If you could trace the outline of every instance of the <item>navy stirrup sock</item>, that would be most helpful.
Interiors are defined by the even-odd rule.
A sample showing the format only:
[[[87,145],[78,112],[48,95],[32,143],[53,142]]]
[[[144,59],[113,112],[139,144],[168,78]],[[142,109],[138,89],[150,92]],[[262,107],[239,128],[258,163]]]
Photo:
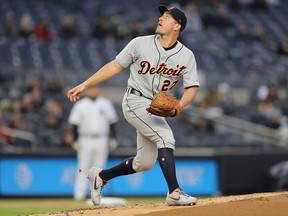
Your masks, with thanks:
[[[176,173],[174,156],[173,151],[175,150],[168,148],[160,148],[162,149],[158,149],[158,161],[165,178],[168,185],[169,191],[170,193],[174,191],[177,188],[179,188],[179,185],[176,177]]]
[[[117,165],[108,169],[102,170],[99,174],[102,180],[108,181],[113,178],[124,175],[127,175],[135,173],[135,171],[132,166],[134,157],[132,157],[123,161]]]

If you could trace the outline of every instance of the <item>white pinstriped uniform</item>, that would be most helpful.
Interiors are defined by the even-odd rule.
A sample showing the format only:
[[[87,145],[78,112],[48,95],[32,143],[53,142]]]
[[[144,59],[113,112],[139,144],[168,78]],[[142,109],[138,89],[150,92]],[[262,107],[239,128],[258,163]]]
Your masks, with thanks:
[[[76,102],[71,111],[68,121],[72,124],[78,126],[78,131],[79,135],[78,140],[77,156],[78,164],[78,169],[81,169],[81,172],[76,175],[75,185],[74,192],[74,198],[79,200],[86,197],[87,187],[87,179],[88,171],[91,166],[104,167],[108,158],[109,150],[108,142],[109,136],[110,124],[115,123],[118,119],[116,111],[111,101],[104,97],[98,96],[95,101],[87,97],[83,98],[77,102]]]
[[[182,79],[184,89],[194,86],[199,86],[195,57],[191,50],[184,46],[181,42],[177,41],[176,46],[166,51],[161,45],[159,41],[160,36],[156,34],[147,36],[139,37],[132,40],[116,57],[117,62],[124,68],[130,66],[130,76],[128,80],[128,87],[122,103],[124,116],[129,123],[137,129],[137,154],[133,162],[133,169],[138,172],[150,169],[154,166],[157,158],[157,149],[166,147],[175,149],[175,140],[172,131],[164,118],[153,115],[147,113],[146,109],[150,104],[152,99],[159,89],[168,92],[174,88],[181,79]]]

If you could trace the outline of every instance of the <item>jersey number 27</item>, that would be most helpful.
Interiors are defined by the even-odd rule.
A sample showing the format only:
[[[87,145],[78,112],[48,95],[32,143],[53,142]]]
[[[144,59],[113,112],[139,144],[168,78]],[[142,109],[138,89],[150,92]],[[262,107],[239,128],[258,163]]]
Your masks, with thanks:
[[[164,80],[163,83],[161,90],[163,91],[167,91],[170,90],[175,87],[178,82],[179,81],[175,81],[171,83],[171,80]]]

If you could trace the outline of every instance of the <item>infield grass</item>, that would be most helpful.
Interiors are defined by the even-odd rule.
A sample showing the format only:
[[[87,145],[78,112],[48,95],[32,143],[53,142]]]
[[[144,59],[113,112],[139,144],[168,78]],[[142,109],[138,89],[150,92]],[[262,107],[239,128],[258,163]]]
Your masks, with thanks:
[[[93,206],[89,207],[86,203],[86,201],[75,201],[71,198],[33,198],[13,199],[10,198],[6,199],[0,199],[0,216],[24,216],[36,214],[50,213],[55,212],[59,212],[69,210],[79,209],[86,208],[98,208]],[[139,197],[135,198],[130,197],[128,198],[124,198],[128,200],[128,204],[141,203],[148,203],[163,202],[166,200],[162,197]]]

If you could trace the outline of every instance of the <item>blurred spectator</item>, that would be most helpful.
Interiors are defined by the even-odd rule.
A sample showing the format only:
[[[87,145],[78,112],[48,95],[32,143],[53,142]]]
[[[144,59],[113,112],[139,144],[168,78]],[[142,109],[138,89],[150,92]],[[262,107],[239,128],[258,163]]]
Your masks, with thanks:
[[[15,110],[12,114],[9,122],[8,125],[9,128],[21,130],[28,130],[28,126],[25,121],[24,123],[23,116],[23,115],[21,111],[19,110]]]
[[[110,24],[109,19],[105,18],[101,18],[94,26],[92,32],[92,36],[99,39],[112,38],[114,37],[116,33],[114,29],[112,28]]]
[[[62,125],[64,114],[63,106],[61,102],[57,100],[50,99],[46,101],[44,105],[44,115],[43,113],[45,125],[47,128],[54,129],[59,129]]]
[[[224,82],[218,85],[217,90],[216,90],[212,88],[206,90],[203,94],[199,101],[198,106],[199,108],[204,110],[207,116],[213,117],[225,114],[229,115],[233,113],[234,107],[234,102],[231,95],[231,90],[229,84],[228,84]]]
[[[272,84],[267,84],[269,85],[263,85],[259,86],[257,93],[256,110],[256,114],[255,112],[252,116],[252,120],[253,122],[261,124],[274,129],[280,129],[281,126],[283,122],[283,114],[281,109],[280,106],[282,99],[280,98],[277,86],[276,86]]]
[[[220,28],[233,27],[234,25],[234,24],[230,16],[230,13],[227,7],[223,5],[219,5],[216,11],[216,14],[212,13],[208,13],[203,15],[201,19],[202,19],[202,22],[205,28],[214,27]]]
[[[128,25],[121,17],[115,16],[113,21],[113,25],[115,28],[115,33],[116,39],[121,39],[126,38],[129,33],[129,27]],[[154,31],[153,35],[155,33],[155,29]]]
[[[248,27],[247,24],[243,23],[239,23],[236,30],[236,34],[235,39],[241,41],[247,42],[251,42],[252,40],[252,35],[251,35]]]
[[[267,43],[269,40],[268,35],[266,33],[264,26],[259,22],[257,22],[253,27],[253,29],[252,36],[254,40],[264,43]]]
[[[75,27],[75,21],[73,16],[69,15],[67,16],[65,16],[62,22],[62,24],[59,33],[59,37],[62,39],[70,39],[75,38],[78,34]]]
[[[16,37],[18,32],[17,27],[15,24],[15,21],[13,17],[8,17],[10,18],[7,18],[4,22],[3,32],[2,33],[4,37],[10,38],[14,38]]]
[[[268,92],[267,96],[265,100],[272,102],[272,103],[277,105],[279,104],[281,100],[279,94],[279,90],[276,85],[269,85],[268,88]]]
[[[265,100],[266,101],[259,101],[256,106],[257,113],[253,116],[252,121],[256,123],[261,124],[265,126],[269,127],[273,129],[279,129],[281,125],[282,114],[281,109],[278,108],[273,102]]]
[[[42,90],[38,88],[34,88],[31,92],[32,93],[30,93],[32,97],[32,101],[34,109],[34,111],[38,112],[42,108],[44,101],[42,93]]]
[[[130,21],[128,25],[129,29],[129,34],[128,34],[130,38],[138,37],[139,36],[143,34],[143,30],[142,32],[143,27],[141,26],[139,21],[136,19],[134,19]]]
[[[61,84],[58,80],[50,80],[52,81],[48,82],[47,87],[45,93],[48,96],[46,97],[55,98],[61,98],[62,92],[62,88],[63,88]]]
[[[206,90],[205,91],[202,96],[200,101],[199,102],[199,108],[204,109],[206,109],[210,107],[218,105],[217,104],[217,94],[215,90],[211,88]]]
[[[43,122],[42,110],[42,106],[38,105],[37,104],[34,100],[35,95],[34,97],[31,93],[26,93],[23,98],[21,102],[21,106],[20,108],[21,112],[23,115],[23,120],[26,122],[27,126],[27,130],[32,131],[30,132],[35,132],[40,129],[43,128],[44,123]]]
[[[27,82],[26,86],[25,87],[24,92],[28,92],[29,93],[34,89],[40,89],[42,88],[41,79],[38,75],[32,75]]]
[[[247,42],[258,41],[264,44],[269,42],[268,34],[267,36],[264,26],[259,22],[258,22],[256,23],[255,23],[251,32],[247,24],[243,23],[239,23],[237,26],[236,36],[235,39],[241,41]]]
[[[231,95],[232,90],[229,84],[224,82],[222,83],[220,83],[217,88],[217,96],[218,104],[221,108],[222,109],[224,114],[228,115],[232,115],[232,114],[235,109],[235,105]]]
[[[183,126],[185,130],[185,133],[190,135],[191,134],[195,133],[197,130],[197,134],[200,132],[207,133],[207,132],[211,134],[215,132],[215,127],[212,121],[207,118],[203,116],[200,116],[196,119],[192,121],[191,120],[191,116],[190,114],[186,112],[182,112],[179,116],[179,122],[184,125]]]
[[[21,112],[25,114],[29,113],[33,113],[35,111],[34,109],[33,102],[33,98],[31,94],[30,93],[26,93],[22,98],[21,105]]]
[[[22,37],[26,39],[30,37],[32,35],[33,31],[33,23],[32,18],[30,14],[27,13],[23,15],[20,20],[18,32],[18,36]]]
[[[198,7],[194,4],[190,2],[184,6],[183,10],[185,13],[187,17],[187,24],[185,30],[185,32],[189,31],[190,32],[197,32],[202,31],[203,27],[203,26],[202,22],[201,17],[198,11]]]
[[[288,55],[288,36],[286,36],[282,42],[278,45],[277,53],[281,55]]]
[[[223,114],[223,110],[222,109],[219,105],[217,97],[217,91],[213,90],[215,89],[210,88],[204,92],[198,104],[198,106],[199,108],[204,110],[206,115],[209,117],[215,117]]]
[[[268,101],[273,103],[274,104],[279,104],[281,101],[279,94],[279,90],[276,85],[272,84],[266,84],[268,85],[263,85],[259,86],[259,87],[257,91],[257,100],[260,101]]]
[[[45,41],[51,41],[53,38],[52,32],[51,29],[50,29],[46,19],[42,18],[37,22],[37,23],[34,29],[34,35],[37,39]]]
[[[33,111],[34,112],[38,112],[43,105],[44,102],[42,85],[41,80],[41,79],[38,75],[34,75],[29,79],[28,83],[29,82],[24,89],[25,97],[25,101],[22,101],[28,103],[26,104],[23,104],[27,109],[26,105],[30,107],[31,106]],[[27,104],[30,104],[31,102],[31,105],[29,105]]]
[[[212,122],[206,118],[205,117],[201,117],[199,118],[198,118],[196,122],[195,122],[193,127],[195,131],[209,132],[211,133],[215,131],[215,128]]]

